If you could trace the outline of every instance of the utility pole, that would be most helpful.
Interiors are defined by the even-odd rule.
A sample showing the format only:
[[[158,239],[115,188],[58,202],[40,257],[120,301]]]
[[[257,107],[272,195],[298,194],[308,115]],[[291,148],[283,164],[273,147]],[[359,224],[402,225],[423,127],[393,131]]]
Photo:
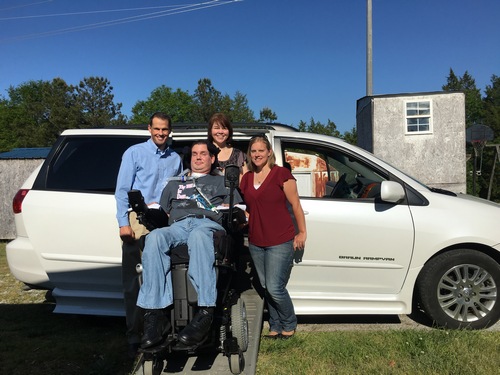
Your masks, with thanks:
[[[366,35],[366,90],[366,96],[372,96],[373,92],[373,83],[372,74],[373,76],[372,67],[372,8],[372,0],[367,0],[367,17],[366,24],[367,28]]]

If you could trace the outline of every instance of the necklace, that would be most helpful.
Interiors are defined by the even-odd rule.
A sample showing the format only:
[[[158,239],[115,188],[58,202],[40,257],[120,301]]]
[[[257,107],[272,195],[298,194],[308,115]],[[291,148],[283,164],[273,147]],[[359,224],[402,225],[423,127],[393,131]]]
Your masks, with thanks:
[[[255,173],[255,180],[259,186],[260,185],[263,183],[270,171],[271,170],[262,170],[260,171],[261,172]]]

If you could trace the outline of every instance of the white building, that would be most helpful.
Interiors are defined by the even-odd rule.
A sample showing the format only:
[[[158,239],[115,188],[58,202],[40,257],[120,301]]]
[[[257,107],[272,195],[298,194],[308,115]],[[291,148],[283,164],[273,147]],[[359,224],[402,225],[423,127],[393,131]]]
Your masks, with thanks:
[[[19,189],[29,175],[43,162],[51,148],[17,148],[8,152],[0,153],[0,240],[10,240],[16,237],[15,229],[13,207],[13,199]]]
[[[428,186],[446,189],[458,193],[466,193],[465,108],[465,94],[460,92],[432,92],[422,93],[368,96],[357,100],[356,116],[358,145],[409,174]]]

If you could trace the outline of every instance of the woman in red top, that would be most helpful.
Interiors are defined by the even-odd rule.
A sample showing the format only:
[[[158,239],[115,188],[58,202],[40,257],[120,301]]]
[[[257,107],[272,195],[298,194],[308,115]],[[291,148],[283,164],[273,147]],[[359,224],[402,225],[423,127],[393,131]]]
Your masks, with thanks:
[[[259,279],[266,293],[266,300],[268,305],[270,332],[266,337],[275,338],[290,338],[295,332],[297,321],[291,299],[286,288],[293,264],[294,250],[300,250],[304,249],[306,238],[306,231],[305,218],[299,199],[296,182],[290,171],[286,168],[275,165],[275,157],[270,143],[265,136],[257,136],[250,140],[247,156],[249,173],[244,174],[240,184],[249,215],[249,248]],[[291,206],[297,223],[298,233],[296,232],[293,221],[287,206],[287,201]]]

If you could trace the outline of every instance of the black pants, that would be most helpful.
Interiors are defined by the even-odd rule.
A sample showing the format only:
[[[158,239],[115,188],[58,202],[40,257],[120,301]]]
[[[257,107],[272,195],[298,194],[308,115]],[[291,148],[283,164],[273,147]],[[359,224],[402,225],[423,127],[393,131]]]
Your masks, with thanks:
[[[135,344],[140,343],[142,333],[143,317],[142,309],[136,305],[139,289],[139,276],[136,271],[136,265],[141,262],[141,256],[139,244],[137,240],[130,243],[122,243],[122,281],[125,306],[127,331],[126,332],[128,344]]]

